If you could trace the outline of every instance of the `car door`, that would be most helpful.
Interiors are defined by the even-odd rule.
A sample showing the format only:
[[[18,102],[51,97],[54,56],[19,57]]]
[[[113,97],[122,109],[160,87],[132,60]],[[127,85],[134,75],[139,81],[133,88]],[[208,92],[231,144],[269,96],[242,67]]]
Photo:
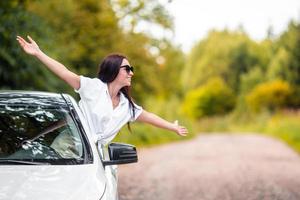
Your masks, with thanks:
[[[74,117],[77,122],[79,126],[85,133],[86,134],[90,144],[91,144],[91,148],[94,154],[94,158],[98,167],[99,171],[103,171],[105,175],[106,179],[105,193],[103,198],[106,199],[113,200],[117,200],[118,198],[117,186],[118,182],[117,177],[117,165],[114,165],[104,166],[103,163],[104,160],[109,160],[109,157],[107,151],[107,146],[101,144],[101,141],[97,141],[96,133],[92,133],[88,126],[88,124],[76,101],[70,96],[64,94],[65,98],[70,100],[71,103],[74,110],[70,111],[73,113]]]

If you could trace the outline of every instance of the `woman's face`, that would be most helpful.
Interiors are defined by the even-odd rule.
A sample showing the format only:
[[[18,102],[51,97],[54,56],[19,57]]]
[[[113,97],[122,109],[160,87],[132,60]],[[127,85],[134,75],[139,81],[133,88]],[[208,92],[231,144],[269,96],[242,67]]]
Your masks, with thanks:
[[[129,67],[130,65],[127,59],[124,58],[122,61],[119,72],[115,80],[113,81],[115,81],[123,87],[126,86],[130,86],[131,84],[131,79],[134,74],[133,71],[129,70],[131,71],[128,70],[128,65]],[[125,67],[126,65],[127,67]]]

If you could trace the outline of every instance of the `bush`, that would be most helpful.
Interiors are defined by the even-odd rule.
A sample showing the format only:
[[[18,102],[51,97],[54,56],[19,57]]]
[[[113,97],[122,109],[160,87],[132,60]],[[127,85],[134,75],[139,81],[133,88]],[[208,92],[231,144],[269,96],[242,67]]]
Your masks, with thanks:
[[[276,80],[269,82],[260,84],[255,87],[246,97],[246,102],[250,109],[256,112],[263,110],[261,109],[266,109],[270,111],[273,111],[279,108],[286,107],[288,104],[291,97],[292,91],[291,87],[288,83],[281,80]]]
[[[183,111],[189,116],[193,118],[200,118],[206,116],[210,116],[220,114],[224,114],[230,111],[234,107],[235,103],[235,98],[233,92],[226,84],[221,78],[214,78],[209,80],[206,84],[198,88],[187,93],[185,100],[183,104]]]

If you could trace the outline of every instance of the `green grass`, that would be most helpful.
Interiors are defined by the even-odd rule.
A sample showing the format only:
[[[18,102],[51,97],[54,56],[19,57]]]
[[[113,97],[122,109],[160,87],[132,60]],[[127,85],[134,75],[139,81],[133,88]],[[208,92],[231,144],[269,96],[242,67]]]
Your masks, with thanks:
[[[251,114],[247,113],[239,114],[234,113],[226,116],[215,117],[211,118],[201,119],[198,123],[198,130],[201,132],[241,132],[239,133],[248,132],[254,132],[263,134],[278,138],[285,142],[300,154],[300,112],[291,111],[289,112],[283,111],[279,111],[278,113],[272,114],[268,112],[263,112],[259,114]]]
[[[298,152],[300,152],[300,116],[299,114],[291,113],[281,113],[274,115],[268,122],[264,131],[266,133],[279,138],[286,142]]]

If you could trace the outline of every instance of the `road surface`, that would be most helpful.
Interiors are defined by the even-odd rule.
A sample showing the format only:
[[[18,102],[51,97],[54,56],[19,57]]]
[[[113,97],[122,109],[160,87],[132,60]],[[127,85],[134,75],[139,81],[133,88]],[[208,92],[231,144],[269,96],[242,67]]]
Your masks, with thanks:
[[[174,143],[151,148],[138,149],[139,162],[135,164],[123,165],[119,166],[119,196],[120,200],[204,200],[300,200],[300,156],[292,150],[285,144],[275,139],[260,135],[255,134],[245,135],[238,135],[214,134],[212,135],[202,135],[192,140]]]

